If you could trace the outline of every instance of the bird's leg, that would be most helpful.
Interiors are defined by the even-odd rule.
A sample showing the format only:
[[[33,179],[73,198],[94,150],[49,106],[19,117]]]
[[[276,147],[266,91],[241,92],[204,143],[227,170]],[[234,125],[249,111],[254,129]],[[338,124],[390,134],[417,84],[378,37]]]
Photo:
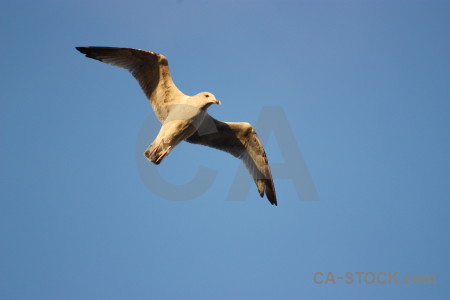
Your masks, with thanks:
[[[162,142],[162,140],[152,151],[150,154],[150,156],[153,156],[159,148]]]
[[[155,163],[158,163],[156,164],[160,163],[160,162],[168,153],[172,147],[170,145],[157,159]]]
[[[160,147],[160,146],[162,142],[161,140],[150,152],[149,148],[150,150],[152,146],[151,144],[144,153],[145,156],[150,160],[151,160],[151,157],[154,157],[156,153]]]

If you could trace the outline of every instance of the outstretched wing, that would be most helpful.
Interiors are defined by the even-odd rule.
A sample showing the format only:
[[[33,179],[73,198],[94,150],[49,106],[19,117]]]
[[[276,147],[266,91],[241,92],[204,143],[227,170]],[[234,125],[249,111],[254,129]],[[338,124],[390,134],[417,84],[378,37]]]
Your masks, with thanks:
[[[248,170],[252,176],[256,184],[261,198],[265,194],[272,205],[277,205],[276,193],[270,169],[265,151],[253,127],[248,123],[242,123],[222,122],[215,119],[208,114],[202,124],[195,133],[186,140],[188,143],[199,144],[215,148],[227,152],[240,159],[244,162]]]
[[[185,96],[175,85],[170,74],[167,58],[161,54],[137,49],[127,48],[105,47],[76,47],[77,50],[86,55],[86,57],[95,59],[111,65],[127,69],[136,78],[147,97],[150,101],[154,110],[160,119],[161,108]]]

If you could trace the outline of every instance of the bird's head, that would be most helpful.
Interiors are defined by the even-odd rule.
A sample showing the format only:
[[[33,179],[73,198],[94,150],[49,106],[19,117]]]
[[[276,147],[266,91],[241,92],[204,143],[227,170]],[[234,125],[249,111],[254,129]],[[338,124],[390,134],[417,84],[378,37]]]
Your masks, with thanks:
[[[215,98],[215,97],[212,93],[206,92],[202,92],[192,97],[192,103],[199,107],[203,109],[207,109],[210,105],[215,104],[221,104],[221,102]]]

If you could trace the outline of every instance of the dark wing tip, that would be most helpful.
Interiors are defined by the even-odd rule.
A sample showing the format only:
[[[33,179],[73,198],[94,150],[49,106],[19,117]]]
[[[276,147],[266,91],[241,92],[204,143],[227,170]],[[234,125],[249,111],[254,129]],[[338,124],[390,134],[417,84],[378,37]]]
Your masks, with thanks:
[[[86,52],[89,47],[75,47],[76,49],[77,50],[82,53],[85,54],[86,54]]]
[[[85,54],[86,57],[89,58],[100,60],[102,60],[95,57],[94,56],[92,52],[92,51],[94,47],[75,47],[77,50],[83,54]]]
[[[276,197],[274,198],[269,198],[269,197],[268,195],[268,199],[271,204],[277,206],[277,201]]]
[[[256,183],[258,190],[259,195],[263,198],[265,194],[271,204],[277,206],[276,194],[275,191],[273,183],[271,179],[257,179]]]
[[[265,189],[265,193],[268,199],[271,204],[277,206],[277,201],[276,194],[273,182],[272,180],[267,180],[266,182]]]

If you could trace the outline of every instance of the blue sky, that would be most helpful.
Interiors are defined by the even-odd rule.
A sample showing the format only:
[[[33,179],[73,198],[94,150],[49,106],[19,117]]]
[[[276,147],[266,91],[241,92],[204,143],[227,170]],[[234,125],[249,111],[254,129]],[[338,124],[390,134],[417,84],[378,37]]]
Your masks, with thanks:
[[[296,2],[236,1],[4,1],[0,3],[1,145],[0,152],[0,299],[449,299],[449,282],[450,110],[449,92],[450,64],[449,1],[300,1]],[[84,58],[74,47],[90,45],[133,47],[162,53],[169,58],[172,75],[179,89],[190,95],[206,90],[214,93],[223,105],[210,107],[210,114],[224,121],[249,121],[263,131],[272,127],[259,116],[270,106],[284,113],[285,118],[273,123],[273,128],[288,123],[307,169],[289,171],[309,176],[320,201],[300,200],[293,183],[273,168],[279,204],[277,208],[260,198],[253,184],[244,200],[230,192],[241,164],[225,153],[187,143],[179,145],[160,166],[146,165],[142,153],[158,131],[156,119],[137,83],[126,71]],[[140,169],[156,175],[173,185],[191,182],[200,168],[208,168],[215,174],[208,189],[192,200],[169,200],[147,186],[152,176],[141,178]],[[437,284],[373,284],[338,281],[320,285],[313,280],[317,271],[343,277],[347,272],[398,273],[399,282],[406,275],[436,275]],[[287,151],[274,131],[265,143],[269,162],[282,165]]]

